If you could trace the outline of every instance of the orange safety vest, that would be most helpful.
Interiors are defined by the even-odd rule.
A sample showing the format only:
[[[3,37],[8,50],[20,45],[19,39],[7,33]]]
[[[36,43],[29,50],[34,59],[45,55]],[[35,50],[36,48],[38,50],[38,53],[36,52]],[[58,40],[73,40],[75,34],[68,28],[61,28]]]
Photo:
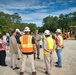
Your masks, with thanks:
[[[33,52],[33,47],[32,40],[32,36],[30,35],[24,35],[20,37],[20,40],[22,48],[22,50],[21,48],[22,52],[26,53],[30,53]]]

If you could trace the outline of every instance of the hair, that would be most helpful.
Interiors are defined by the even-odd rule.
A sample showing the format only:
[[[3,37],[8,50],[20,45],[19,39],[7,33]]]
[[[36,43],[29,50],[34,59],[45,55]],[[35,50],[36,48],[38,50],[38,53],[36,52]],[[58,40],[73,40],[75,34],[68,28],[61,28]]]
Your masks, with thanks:
[[[0,39],[3,39],[3,37],[1,33],[0,35]]]
[[[6,33],[7,36],[9,36],[9,33]]]
[[[14,30],[11,30],[11,35],[15,32],[15,28]]]
[[[45,35],[46,38],[50,36],[51,35]]]
[[[55,35],[52,35],[52,37],[55,41]]]
[[[30,35],[30,32],[26,31],[25,30],[24,34],[28,34],[29,33]]]
[[[21,33],[17,32],[15,33],[19,34]]]

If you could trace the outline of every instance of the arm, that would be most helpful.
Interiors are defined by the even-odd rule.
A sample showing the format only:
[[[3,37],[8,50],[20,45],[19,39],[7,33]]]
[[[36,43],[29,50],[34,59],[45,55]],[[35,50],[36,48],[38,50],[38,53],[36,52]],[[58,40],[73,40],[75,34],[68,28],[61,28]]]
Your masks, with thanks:
[[[35,40],[32,36],[32,41],[34,52],[35,54],[36,52],[36,47]]]
[[[13,48],[14,52],[17,54],[18,53],[17,42],[15,37],[13,37],[11,41]]]

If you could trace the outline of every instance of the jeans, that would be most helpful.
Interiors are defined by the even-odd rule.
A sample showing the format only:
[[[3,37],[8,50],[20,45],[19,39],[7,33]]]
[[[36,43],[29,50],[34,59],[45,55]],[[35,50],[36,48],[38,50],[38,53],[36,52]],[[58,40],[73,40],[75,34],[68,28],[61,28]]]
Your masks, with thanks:
[[[5,44],[8,46],[10,46],[10,43],[8,42]]]
[[[58,66],[62,66],[62,48],[58,50],[56,50],[56,51],[58,59]]]

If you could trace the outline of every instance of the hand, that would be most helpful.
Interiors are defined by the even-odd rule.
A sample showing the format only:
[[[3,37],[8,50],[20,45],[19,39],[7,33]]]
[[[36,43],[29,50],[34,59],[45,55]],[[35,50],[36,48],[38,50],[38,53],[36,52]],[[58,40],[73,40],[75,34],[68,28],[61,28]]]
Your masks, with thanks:
[[[62,48],[64,48],[64,46],[62,44]]]
[[[36,50],[34,50],[34,54],[36,54]]]
[[[53,54],[54,50],[52,50],[51,49],[50,54]]]

